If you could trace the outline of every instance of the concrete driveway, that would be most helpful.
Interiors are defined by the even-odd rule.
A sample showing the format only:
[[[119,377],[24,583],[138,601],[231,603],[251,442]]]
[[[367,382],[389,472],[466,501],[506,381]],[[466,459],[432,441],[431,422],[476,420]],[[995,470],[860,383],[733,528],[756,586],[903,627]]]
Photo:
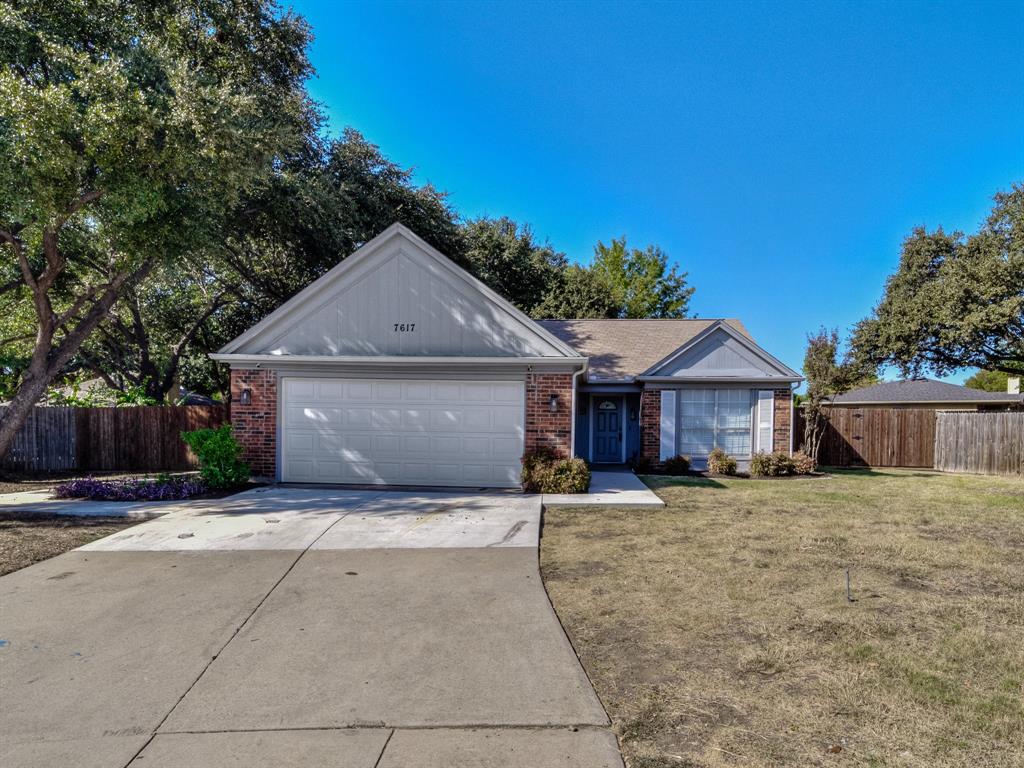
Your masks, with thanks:
[[[191,766],[338,766],[358,768],[481,766],[621,768],[621,760],[604,712],[549,605],[537,568],[540,498],[511,494],[384,492],[277,487],[252,491],[214,503],[180,505],[168,514],[0,579],[0,763],[6,767],[70,765],[85,768]]]

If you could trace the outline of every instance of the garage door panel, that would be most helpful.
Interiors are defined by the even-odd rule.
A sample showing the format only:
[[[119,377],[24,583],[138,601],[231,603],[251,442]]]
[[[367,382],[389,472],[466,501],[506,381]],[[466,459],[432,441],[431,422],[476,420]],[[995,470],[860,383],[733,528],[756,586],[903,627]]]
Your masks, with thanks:
[[[342,423],[347,427],[371,427],[373,424],[373,409],[366,407],[346,407],[341,409],[342,417]]]
[[[495,407],[491,413],[493,429],[497,431],[507,431],[513,429],[519,425],[521,418],[520,411],[512,408],[504,407]]]
[[[432,409],[430,413],[430,425],[433,430],[457,430],[461,428],[463,421],[463,412],[451,409]]]
[[[428,429],[430,425],[430,410],[425,409],[412,409],[403,411],[402,418],[402,426],[404,430],[421,431]]]
[[[293,382],[290,393],[295,400],[300,400],[307,399],[311,400],[315,398],[316,390],[316,385],[314,381],[308,380],[297,380]]]
[[[430,402],[432,398],[432,386],[428,383],[408,383],[403,385],[403,399],[407,402],[418,402],[416,401]]]
[[[460,399],[460,394],[461,390],[459,384],[439,383],[432,384],[433,396],[432,398],[435,402],[440,401],[456,401]]]
[[[373,399],[373,388],[372,384],[367,382],[358,381],[356,382],[346,382],[344,385],[345,399],[350,400],[369,400]]]
[[[491,447],[492,455],[497,458],[514,458],[518,460],[522,453],[521,444],[518,440],[511,438],[493,438],[491,441]]]
[[[338,401],[345,399],[345,386],[343,382],[324,381],[317,384],[315,390],[317,399],[323,402]]]
[[[492,398],[492,385],[486,384],[466,384],[462,386],[462,399],[469,402],[489,402]]]
[[[511,385],[495,385],[492,387],[493,401],[499,403],[507,403],[517,405],[522,404],[523,392],[520,386],[509,384]]]
[[[524,431],[524,388],[522,382],[447,382],[408,380],[310,380],[285,377],[282,383],[282,480],[305,482],[495,486],[518,486]]]

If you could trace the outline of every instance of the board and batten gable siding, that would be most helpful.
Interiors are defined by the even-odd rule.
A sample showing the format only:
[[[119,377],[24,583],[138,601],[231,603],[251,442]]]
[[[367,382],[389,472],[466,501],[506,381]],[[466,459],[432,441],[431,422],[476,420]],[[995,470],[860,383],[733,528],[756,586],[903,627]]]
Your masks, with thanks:
[[[747,349],[743,343],[723,330],[718,329],[696,343],[676,358],[669,361],[656,372],[660,376],[675,376],[698,377],[704,375],[720,377],[752,378],[776,375],[778,371]]]
[[[460,268],[403,229],[397,229],[378,243],[371,243],[353,255],[241,337],[228,344],[221,352],[254,355],[345,357],[543,357],[562,358],[579,356]]]

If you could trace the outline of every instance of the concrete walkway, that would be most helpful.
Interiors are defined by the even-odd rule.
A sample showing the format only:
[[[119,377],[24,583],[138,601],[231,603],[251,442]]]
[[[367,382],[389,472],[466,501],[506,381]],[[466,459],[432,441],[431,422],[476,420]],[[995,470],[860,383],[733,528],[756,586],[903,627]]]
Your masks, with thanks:
[[[587,494],[543,494],[543,506],[613,506],[618,507],[653,508],[664,507],[664,502],[652,491],[628,468],[592,469],[590,490]]]
[[[540,497],[502,494],[401,493],[273,488],[249,492],[208,505],[180,506],[168,514],[0,579],[0,762],[5,768],[65,765],[90,767],[338,766],[396,768],[455,766],[621,768],[621,759],[604,713],[548,602],[537,567]]]
[[[80,516],[136,517],[147,518],[166,513],[171,509],[174,502],[143,502],[93,501],[77,499],[54,499],[50,490],[36,490],[4,494],[0,494],[0,513],[39,514],[50,514]]]

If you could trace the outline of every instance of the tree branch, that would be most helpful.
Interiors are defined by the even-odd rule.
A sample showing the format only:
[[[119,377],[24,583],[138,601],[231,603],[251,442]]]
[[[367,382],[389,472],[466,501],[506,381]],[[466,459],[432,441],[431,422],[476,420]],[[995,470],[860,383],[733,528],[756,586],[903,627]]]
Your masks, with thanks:
[[[9,244],[15,252],[24,282],[28,285],[31,290],[36,291],[37,287],[36,279],[32,272],[20,238],[14,233],[8,230],[0,230],[0,239]]]

